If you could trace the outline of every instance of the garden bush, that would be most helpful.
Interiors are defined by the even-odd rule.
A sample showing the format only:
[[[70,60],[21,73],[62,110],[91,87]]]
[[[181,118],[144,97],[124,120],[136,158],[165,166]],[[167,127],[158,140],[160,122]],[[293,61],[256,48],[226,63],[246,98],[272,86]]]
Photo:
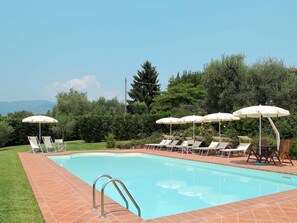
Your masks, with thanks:
[[[115,136],[113,133],[108,133],[107,137],[106,138],[106,148],[115,148],[116,143]]]

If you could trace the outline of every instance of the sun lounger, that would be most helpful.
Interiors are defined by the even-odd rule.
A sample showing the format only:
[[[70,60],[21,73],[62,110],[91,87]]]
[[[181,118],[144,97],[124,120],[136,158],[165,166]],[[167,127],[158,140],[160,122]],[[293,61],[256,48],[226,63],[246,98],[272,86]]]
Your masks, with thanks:
[[[180,140],[178,139],[174,139],[170,144],[166,145],[166,147],[167,151],[171,151],[172,152],[176,149],[178,148],[176,147],[180,142]]]
[[[57,152],[56,147],[52,140],[51,136],[42,136],[42,138],[45,148],[48,153],[51,152]]]
[[[167,139],[163,144],[160,145],[156,145],[152,148],[155,149],[159,149],[168,148],[166,146],[172,143],[172,140],[171,139]]]
[[[212,141],[209,145],[208,147],[193,147],[192,149],[192,153],[195,154],[201,154],[201,151],[204,150],[209,149],[213,149],[218,148],[216,147],[220,144],[218,143],[220,142]]]
[[[191,143],[193,144],[193,141],[191,140],[184,140],[181,144],[176,146],[177,152],[182,152],[183,154],[185,150],[186,152],[186,149],[190,142]]]
[[[228,142],[222,141],[221,143],[220,141],[216,147],[211,147],[201,148],[200,155],[208,155],[213,152],[216,153],[220,151],[221,150],[222,150],[226,149],[230,142]]]
[[[38,136],[28,136],[28,139],[31,147],[32,153],[41,152],[43,153],[43,151],[40,143],[37,137]]]
[[[164,145],[164,143],[168,140],[164,139],[159,143],[157,143],[145,144],[145,147],[148,149],[153,149],[154,147]]]
[[[188,153],[192,153],[192,149],[195,148],[199,148],[202,143],[204,140],[205,139],[201,137],[201,138],[195,140],[193,144],[191,145],[189,145],[185,148],[184,153],[185,151],[188,155]]]
[[[229,158],[231,155],[236,154],[245,154],[248,149],[251,145],[251,139],[249,137],[245,136],[238,136],[240,141],[249,141],[247,142],[240,142],[237,148],[223,149],[220,150],[220,152],[222,156],[226,155]]]

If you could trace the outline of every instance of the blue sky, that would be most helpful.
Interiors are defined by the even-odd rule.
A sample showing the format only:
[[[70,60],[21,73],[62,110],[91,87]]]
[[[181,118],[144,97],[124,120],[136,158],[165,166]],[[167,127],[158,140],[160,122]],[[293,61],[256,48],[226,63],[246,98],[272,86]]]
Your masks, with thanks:
[[[149,60],[157,69],[162,89],[166,88],[169,78],[184,70],[201,71],[204,65],[208,63],[213,59],[220,59],[223,54],[228,55],[241,53],[245,55],[247,64],[253,63],[260,59],[271,57],[283,60],[287,66],[297,67],[297,0],[291,0],[203,0],[94,0],[81,1],[73,0],[52,1],[29,0],[0,0],[0,101],[32,100],[41,99],[55,101],[55,96],[60,92],[67,92],[71,87],[81,92],[86,92],[90,100],[95,100],[102,96],[108,99],[116,97],[123,101],[124,95],[124,79],[127,78],[129,88],[134,76],[145,60]]]

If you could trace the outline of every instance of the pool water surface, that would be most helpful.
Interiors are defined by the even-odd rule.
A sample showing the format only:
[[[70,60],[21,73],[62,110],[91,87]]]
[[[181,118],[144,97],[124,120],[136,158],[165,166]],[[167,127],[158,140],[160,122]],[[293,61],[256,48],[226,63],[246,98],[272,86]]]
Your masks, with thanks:
[[[240,168],[214,164],[150,155],[138,153],[121,154],[113,153],[81,153],[77,154],[49,157],[54,161],[90,185],[92,185],[94,180],[98,175],[107,174],[124,182],[132,195],[140,207],[142,213],[141,217],[146,220],[215,206],[256,197],[280,192],[297,188],[297,176],[284,174]],[[124,202],[111,184],[106,187],[106,195],[124,206]],[[100,190],[102,185],[106,182],[106,178],[97,182],[97,189]],[[133,204],[129,204],[130,210],[137,215],[137,211]]]

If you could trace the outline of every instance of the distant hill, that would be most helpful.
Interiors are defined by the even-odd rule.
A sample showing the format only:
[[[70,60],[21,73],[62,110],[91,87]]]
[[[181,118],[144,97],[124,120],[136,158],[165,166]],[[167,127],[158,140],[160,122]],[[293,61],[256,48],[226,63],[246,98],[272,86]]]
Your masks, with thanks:
[[[44,100],[31,100],[27,101],[23,101],[5,102],[0,102],[0,113],[2,116],[6,116],[8,113],[12,113],[17,111],[21,111],[25,110],[26,111],[30,111],[35,114],[45,114],[48,110],[52,110],[55,104],[55,103],[50,101]]]

